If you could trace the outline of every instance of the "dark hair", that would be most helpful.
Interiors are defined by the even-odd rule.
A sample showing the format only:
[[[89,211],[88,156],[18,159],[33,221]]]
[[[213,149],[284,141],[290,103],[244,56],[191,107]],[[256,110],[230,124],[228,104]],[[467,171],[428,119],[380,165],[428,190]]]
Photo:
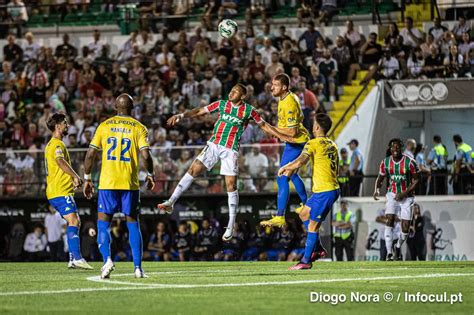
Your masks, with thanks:
[[[419,143],[418,143],[415,149],[414,154],[415,159],[418,154],[419,153],[423,150],[423,144]]]
[[[55,113],[50,117],[46,123],[47,127],[50,131],[54,132],[55,130],[56,125],[60,124],[61,123],[66,119],[66,115],[61,113]]]
[[[386,154],[387,157],[391,155],[391,147],[394,143],[398,143],[402,151],[404,147],[404,142],[399,138],[394,138],[389,141],[387,149]]]
[[[441,141],[442,141],[440,136],[439,135],[435,135],[433,138],[433,141],[437,143],[441,143]]]
[[[323,129],[325,133],[328,133],[332,126],[332,121],[329,115],[328,115],[324,113],[320,113],[315,116],[315,122]]]
[[[235,86],[239,88],[244,95],[248,94],[247,93],[247,87],[244,85],[240,83],[237,83]]]
[[[412,24],[413,22],[413,18],[408,16],[409,17],[404,18],[407,20],[411,22]]]
[[[274,79],[275,80],[279,81],[282,85],[286,85],[288,88],[289,91],[290,85],[290,79],[288,75],[284,73],[282,73],[275,76]]]
[[[458,143],[462,143],[463,141],[461,136],[457,134],[453,136],[453,141]]]

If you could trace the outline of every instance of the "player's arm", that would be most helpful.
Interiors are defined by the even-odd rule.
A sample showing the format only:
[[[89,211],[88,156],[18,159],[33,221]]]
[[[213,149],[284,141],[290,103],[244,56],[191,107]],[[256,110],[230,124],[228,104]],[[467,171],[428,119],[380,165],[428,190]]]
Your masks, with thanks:
[[[170,126],[174,126],[175,125],[184,118],[193,118],[205,115],[209,113],[213,113],[219,109],[219,103],[218,101],[209,105],[202,107],[190,110],[183,113],[178,114],[174,115],[167,120],[167,124]]]
[[[94,187],[92,181],[91,173],[94,161],[95,161],[98,151],[99,150],[91,146],[87,151],[84,163],[84,174],[85,172],[84,178],[85,180],[83,192],[85,196],[87,199],[91,199],[94,193]]]
[[[395,196],[395,200],[400,201],[404,199],[412,193],[416,188],[419,182],[419,171],[415,172],[417,173],[412,174],[413,177],[412,178],[410,185],[406,191],[401,193],[399,193]]]
[[[140,150],[141,155],[145,162],[145,166],[147,170],[147,174],[146,183],[148,191],[153,189],[155,185],[154,174],[153,161],[149,148],[145,148]]]
[[[73,179],[74,188],[77,188],[81,186],[83,182],[79,175],[75,172],[69,163],[62,157],[58,157],[57,159],[56,157],[56,162],[61,170],[72,177]]]
[[[380,215],[376,217],[375,221],[378,223],[384,224],[385,225],[387,221],[386,216],[384,215]]]
[[[374,194],[373,192],[373,197],[375,200],[379,200],[378,198],[380,194],[380,189],[386,177],[386,174],[385,161],[382,161],[382,162],[379,169],[379,173],[375,183]]]
[[[302,166],[306,165],[309,159],[310,158],[308,153],[304,151],[297,159],[290,163],[280,168],[278,172],[278,176],[285,176],[290,177],[299,170]]]

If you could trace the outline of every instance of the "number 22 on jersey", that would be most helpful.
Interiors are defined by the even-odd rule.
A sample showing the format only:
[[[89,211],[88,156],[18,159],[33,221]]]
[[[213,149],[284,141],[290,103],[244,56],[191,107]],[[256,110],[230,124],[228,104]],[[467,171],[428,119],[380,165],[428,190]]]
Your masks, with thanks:
[[[119,143],[119,139],[115,137],[108,137],[107,140],[108,147],[107,152],[107,160],[112,161],[116,161],[117,159],[117,152],[120,152],[120,161],[125,162],[130,162],[130,157],[126,157],[127,154],[130,149],[132,141],[128,138],[122,138],[120,142],[120,146],[119,150],[116,150]],[[129,153],[128,156],[130,156]]]

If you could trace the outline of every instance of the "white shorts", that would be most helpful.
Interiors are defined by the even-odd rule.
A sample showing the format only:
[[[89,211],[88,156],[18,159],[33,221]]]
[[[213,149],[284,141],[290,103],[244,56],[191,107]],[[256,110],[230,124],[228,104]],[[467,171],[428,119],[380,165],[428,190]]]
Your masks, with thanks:
[[[205,167],[210,171],[219,160],[221,161],[221,167],[220,174],[227,176],[238,176],[238,159],[239,153],[234,151],[230,149],[216,144],[208,141],[206,146],[201,152],[196,159],[202,162]]]
[[[400,213],[400,219],[404,220],[408,220],[408,221],[412,219],[412,207],[414,203],[414,197],[406,197],[404,200],[400,201],[396,201],[395,198],[395,194],[389,191],[386,195],[387,200],[386,205],[386,209],[385,214],[396,214]]]

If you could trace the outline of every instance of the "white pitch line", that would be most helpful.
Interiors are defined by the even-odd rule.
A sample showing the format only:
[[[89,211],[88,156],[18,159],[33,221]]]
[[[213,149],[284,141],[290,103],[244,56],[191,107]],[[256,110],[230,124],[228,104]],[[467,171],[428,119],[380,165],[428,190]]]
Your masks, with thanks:
[[[358,281],[373,281],[386,280],[409,279],[418,279],[452,277],[469,277],[474,276],[474,273],[456,273],[454,274],[433,274],[415,275],[397,276],[375,277],[353,278],[327,279],[317,279],[271,282],[260,282],[238,283],[206,284],[149,284],[146,286],[135,286],[113,287],[87,288],[56,290],[28,291],[10,292],[0,292],[0,296],[38,295],[69,293],[78,293],[102,291],[113,291],[136,290],[161,289],[167,289],[180,288],[184,289],[191,288],[207,288],[230,287],[263,286],[276,286],[300,284],[319,283],[347,282]],[[109,281],[102,281],[102,283],[112,283]]]

